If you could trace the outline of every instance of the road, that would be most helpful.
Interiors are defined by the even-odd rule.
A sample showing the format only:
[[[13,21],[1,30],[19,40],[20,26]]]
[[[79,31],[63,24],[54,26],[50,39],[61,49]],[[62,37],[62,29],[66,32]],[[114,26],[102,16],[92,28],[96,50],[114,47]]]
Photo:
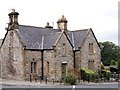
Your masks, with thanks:
[[[2,88],[25,88],[27,89],[25,90],[29,90],[26,88],[31,88],[37,89],[41,88],[47,90],[47,89],[50,90],[50,89],[53,90],[81,90],[79,89],[84,90],[84,89],[87,90],[87,89],[90,90],[91,87],[91,90],[95,89],[96,90],[97,89],[98,90],[98,88],[101,88],[103,90],[104,87],[105,89],[106,90],[108,89],[106,88],[110,88],[107,90],[110,90],[111,87],[111,89],[118,88],[118,86],[119,86],[117,82],[113,82],[115,83],[103,83],[95,84],[83,85],[85,84],[81,85],[78,85],[74,86],[74,89],[73,86],[59,86],[61,85],[57,86],[49,86],[45,85],[47,86],[35,85],[16,85],[6,84],[2,84]]]

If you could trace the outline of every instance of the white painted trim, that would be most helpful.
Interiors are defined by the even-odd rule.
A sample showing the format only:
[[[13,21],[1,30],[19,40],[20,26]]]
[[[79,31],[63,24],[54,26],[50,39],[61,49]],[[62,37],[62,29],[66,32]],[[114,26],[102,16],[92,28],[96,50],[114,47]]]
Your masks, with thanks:
[[[75,45],[74,40],[74,36],[72,31],[72,35],[73,47],[74,51],[75,50],[75,46],[74,43]]]

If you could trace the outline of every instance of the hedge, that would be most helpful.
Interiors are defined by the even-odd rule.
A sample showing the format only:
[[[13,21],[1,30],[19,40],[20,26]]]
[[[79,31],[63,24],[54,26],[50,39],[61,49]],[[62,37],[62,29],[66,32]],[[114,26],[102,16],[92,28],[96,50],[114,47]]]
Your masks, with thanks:
[[[110,78],[111,71],[106,70],[102,69],[101,72],[102,76],[106,79],[109,80]]]
[[[83,80],[83,81],[87,80],[85,81],[89,81],[88,82],[93,80],[95,75],[95,74],[92,70],[85,68],[80,68],[81,76],[81,77]]]

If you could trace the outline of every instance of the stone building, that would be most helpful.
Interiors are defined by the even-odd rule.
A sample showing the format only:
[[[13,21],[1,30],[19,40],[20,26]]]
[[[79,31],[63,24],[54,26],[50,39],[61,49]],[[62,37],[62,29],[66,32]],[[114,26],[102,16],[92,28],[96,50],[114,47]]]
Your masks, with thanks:
[[[1,51],[0,53],[0,78],[1,76],[1,59],[2,61]],[[1,38],[0,41],[0,47],[1,45],[3,40]]]
[[[68,70],[73,69],[78,69],[82,67],[87,68],[88,68],[94,71],[98,71],[100,69],[101,65],[101,59],[100,48],[96,38],[91,28],[89,29],[79,30],[69,31],[67,28],[67,20],[63,15],[62,18],[57,21],[58,29],[55,29],[47,23],[47,27],[46,25],[45,28],[39,27],[29,26],[23,25],[19,25],[18,21],[18,17],[19,13],[14,11],[8,14],[9,18],[8,29],[2,42],[0,49],[1,55],[0,59],[2,62],[2,77],[5,77],[13,79],[22,80],[29,80],[30,76],[41,76],[43,80],[46,76],[52,79],[54,78],[56,80],[60,78],[62,78],[67,74]]]

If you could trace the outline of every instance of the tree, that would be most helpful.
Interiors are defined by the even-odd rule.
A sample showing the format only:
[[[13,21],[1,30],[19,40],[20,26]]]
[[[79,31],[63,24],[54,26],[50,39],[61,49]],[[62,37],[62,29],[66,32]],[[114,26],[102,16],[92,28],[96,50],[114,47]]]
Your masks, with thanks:
[[[110,65],[112,60],[116,61],[114,62],[118,62],[119,59],[120,61],[120,50],[119,46],[118,46],[111,42],[107,41],[105,42],[99,42],[101,49],[101,53],[102,61],[104,65]]]
[[[110,64],[111,65],[118,65],[118,62],[114,60],[112,60]]]
[[[118,73],[120,73],[120,58],[118,61]]]

